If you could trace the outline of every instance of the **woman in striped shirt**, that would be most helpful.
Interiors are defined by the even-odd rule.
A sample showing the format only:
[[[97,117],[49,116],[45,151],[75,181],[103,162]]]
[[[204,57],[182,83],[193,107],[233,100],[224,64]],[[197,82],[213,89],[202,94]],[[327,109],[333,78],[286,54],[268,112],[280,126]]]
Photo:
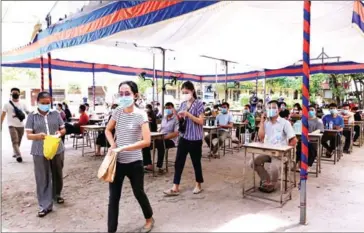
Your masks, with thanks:
[[[119,205],[122,187],[125,176],[129,178],[133,192],[142,209],[146,222],[140,232],[148,232],[152,230],[154,224],[153,213],[151,206],[144,190],[144,172],[141,149],[150,146],[151,138],[148,118],[146,112],[140,109],[135,106],[135,101],[138,95],[138,88],[136,84],[131,81],[120,83],[119,87],[118,102],[119,106],[114,112],[106,128],[105,133],[107,139],[113,150],[117,148],[118,154],[114,182],[109,184],[108,228],[108,232],[116,232],[118,223]],[[112,132],[115,128],[116,140],[115,142]]]
[[[172,188],[164,192],[165,195],[170,196],[174,196],[179,195],[179,189],[181,177],[188,153],[190,154],[194,169],[196,182],[193,192],[195,194],[199,194],[202,190],[201,183],[203,183],[202,166],[201,164],[202,152],[203,126],[204,122],[204,109],[203,102],[197,99],[196,91],[192,82],[188,81],[182,84],[182,97],[183,101],[178,112],[174,114],[178,117],[179,123],[180,138],[178,143],[175,167],[174,184]]]

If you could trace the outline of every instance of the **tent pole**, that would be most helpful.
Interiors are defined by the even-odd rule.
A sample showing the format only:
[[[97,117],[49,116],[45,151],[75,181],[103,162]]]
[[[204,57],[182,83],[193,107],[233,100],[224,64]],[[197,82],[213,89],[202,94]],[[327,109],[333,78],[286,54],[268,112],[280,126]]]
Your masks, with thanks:
[[[162,98],[161,107],[163,110],[164,105],[165,91],[165,51],[166,53],[165,49],[161,48],[163,60],[162,61],[163,65],[162,63]],[[162,117],[164,117],[164,111],[162,111]]]
[[[228,67],[228,61],[224,61],[225,63],[225,102],[228,102],[228,92],[227,83]]]
[[[154,106],[155,98],[155,89],[156,77],[155,62],[155,54],[153,51],[153,78],[152,93],[153,97],[152,98],[153,104]]]
[[[264,71],[264,79],[263,83],[264,87],[263,86],[264,90],[263,102],[265,105],[266,100],[265,102],[266,96],[266,76]]]
[[[44,62],[43,55],[41,55],[40,60],[40,64],[41,80],[41,91],[44,91]]]
[[[96,102],[96,95],[95,90],[96,86],[94,85],[96,85],[95,78],[95,65],[93,62],[92,67],[93,83],[92,89],[93,99],[93,109],[95,112]]]
[[[216,61],[215,63],[215,95],[217,95],[213,97],[215,97],[215,101],[217,104],[218,97],[219,99],[217,88],[218,90],[217,82],[218,84],[218,76],[217,71],[218,73],[218,66]]]
[[[51,53],[49,52],[47,53],[48,59],[48,71],[49,87],[49,93],[51,97],[51,109],[53,109],[53,98],[52,81],[52,70],[51,57]],[[51,25],[51,17],[49,13],[46,17],[47,27],[48,29]]]
[[[311,0],[304,0],[304,9],[303,36],[303,64],[302,68],[303,73],[302,96],[302,104],[303,108],[302,121],[302,143],[301,147],[302,149],[301,153],[300,176],[300,224],[304,225],[307,224],[307,188],[306,184],[307,180],[308,156],[308,111],[310,95],[309,92],[310,68],[310,36],[311,22],[310,18],[311,8]]]

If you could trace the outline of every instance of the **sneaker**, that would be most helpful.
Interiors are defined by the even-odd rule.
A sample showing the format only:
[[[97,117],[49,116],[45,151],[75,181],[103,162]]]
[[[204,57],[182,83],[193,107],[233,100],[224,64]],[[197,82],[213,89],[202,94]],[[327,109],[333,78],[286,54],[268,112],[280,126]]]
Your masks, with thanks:
[[[16,161],[20,163],[23,161],[21,156],[16,156]]]

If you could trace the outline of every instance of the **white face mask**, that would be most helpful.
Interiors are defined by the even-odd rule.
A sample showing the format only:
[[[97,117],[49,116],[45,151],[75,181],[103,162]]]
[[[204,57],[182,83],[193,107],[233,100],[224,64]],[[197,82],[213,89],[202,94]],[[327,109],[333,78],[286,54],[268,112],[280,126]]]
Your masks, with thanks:
[[[181,98],[182,98],[183,101],[187,101],[191,100],[192,96],[192,94],[188,93],[190,94],[182,94]]]

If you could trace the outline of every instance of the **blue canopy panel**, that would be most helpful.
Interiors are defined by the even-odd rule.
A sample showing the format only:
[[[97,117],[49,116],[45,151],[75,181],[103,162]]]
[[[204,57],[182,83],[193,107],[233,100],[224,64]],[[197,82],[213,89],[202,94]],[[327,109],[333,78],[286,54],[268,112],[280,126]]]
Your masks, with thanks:
[[[2,62],[16,62],[29,60],[56,49],[61,49],[89,43],[112,35],[127,30],[139,28],[186,14],[201,9],[219,2],[220,1],[115,1],[89,13],[66,21],[59,24],[52,25],[51,27],[39,33],[36,37],[33,43],[27,45],[16,50],[2,53]]]

